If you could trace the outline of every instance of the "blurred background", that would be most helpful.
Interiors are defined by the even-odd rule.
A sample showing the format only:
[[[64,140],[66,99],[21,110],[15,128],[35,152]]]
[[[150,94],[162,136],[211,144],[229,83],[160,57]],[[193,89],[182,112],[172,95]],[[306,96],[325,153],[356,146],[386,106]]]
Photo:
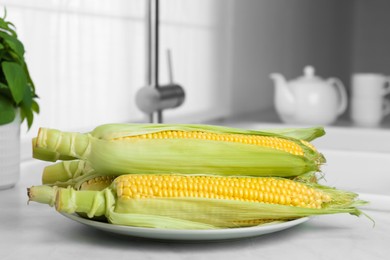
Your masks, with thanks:
[[[0,192],[0,208],[5,208],[0,215],[1,244],[0,259],[9,259],[36,259],[52,256],[57,260],[72,254],[81,259],[83,255],[121,259],[130,257],[125,252],[150,258],[166,256],[172,259],[195,259],[200,253],[200,258],[229,259],[262,255],[266,258],[277,258],[288,250],[293,251],[289,259],[300,259],[304,256],[311,259],[387,259],[389,254],[390,230],[390,115],[384,116],[385,99],[390,113],[390,95],[384,96],[384,87],[390,94],[390,29],[390,0],[160,0],[159,83],[166,84],[170,81],[166,50],[170,48],[174,82],[184,87],[186,95],[184,103],[176,108],[163,111],[164,123],[198,123],[217,124],[253,129],[296,127],[294,121],[284,123],[278,109],[284,110],[286,117],[300,113],[300,119],[309,120],[299,126],[324,125],[316,119],[324,119],[320,115],[337,116],[325,125],[326,135],[312,142],[327,159],[317,177],[327,185],[358,193],[361,199],[371,203],[363,210],[375,220],[375,229],[365,217],[350,220],[349,216],[314,218],[302,228],[289,233],[257,240],[229,241],[228,247],[209,243],[173,246],[174,244],[135,242],[110,235],[104,236],[55,217],[56,212],[36,205],[27,206],[26,187],[40,184],[44,167],[52,163],[32,158],[31,138],[36,136],[39,127],[55,128],[64,131],[90,131],[100,124],[128,122],[149,122],[149,116],[143,113],[137,105],[136,97],[142,87],[148,85],[147,32],[147,0],[0,0],[0,17],[6,7],[8,20],[14,24],[26,51],[25,57],[39,97],[40,112],[29,131],[25,122],[21,129],[21,162],[19,158],[19,124],[15,120],[13,128],[4,127],[10,135],[0,131],[0,188],[11,188]],[[313,80],[310,74],[314,71],[306,65],[311,65],[322,79],[339,78],[345,87],[347,106],[336,114],[336,107],[343,99],[329,81]],[[379,123],[366,127],[358,126],[350,111],[356,111],[367,123],[376,115]],[[357,73],[371,73],[359,84],[351,84],[351,77]],[[289,81],[303,76],[305,66],[306,78],[294,85]],[[294,103],[286,90],[288,86],[296,94]],[[355,86],[361,86],[363,94],[356,98]],[[269,76],[278,72],[279,84]],[[357,99],[360,103],[357,107],[351,106]],[[307,240],[314,246],[308,250]],[[319,110],[311,108],[320,103]],[[150,168],[156,166],[151,159]]]
[[[278,72],[290,79],[300,76],[305,65],[313,65],[320,77],[339,77],[350,93],[350,75],[359,72],[390,74],[390,55],[387,55],[390,44],[390,32],[385,24],[390,24],[390,1],[333,0],[160,0],[160,83],[169,81],[164,50],[169,48],[172,52],[174,79],[182,85],[186,92],[186,100],[180,108],[164,111],[164,121],[193,123],[255,115],[257,121],[262,119],[257,115],[274,114],[274,85],[269,77],[269,73]],[[135,93],[146,84],[145,73],[146,61],[145,26],[146,0],[34,0],[0,0],[1,6],[6,7],[8,20],[13,21],[26,50],[26,59],[40,99],[41,112],[36,118],[30,132],[24,124],[21,133],[27,143],[41,126],[74,131],[88,131],[100,124],[114,122],[147,122],[147,117],[135,105]],[[348,109],[340,119],[349,121]]]

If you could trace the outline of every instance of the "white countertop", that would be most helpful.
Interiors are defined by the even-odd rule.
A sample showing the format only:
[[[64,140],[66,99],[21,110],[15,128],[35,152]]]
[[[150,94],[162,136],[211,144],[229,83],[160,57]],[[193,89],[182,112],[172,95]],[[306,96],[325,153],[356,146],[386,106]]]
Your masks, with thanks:
[[[233,124],[240,123],[240,124],[249,122],[252,123],[263,123],[278,124],[282,127],[284,124],[279,117],[274,107],[270,107],[259,111],[255,111],[243,114],[232,116],[228,118],[219,119],[210,121],[208,122],[216,123],[220,124],[221,122],[227,124]],[[373,130],[390,130],[390,115],[385,116],[382,121],[378,126],[372,127],[364,127],[358,126],[352,122],[348,113],[344,113],[343,115],[338,118],[335,122],[330,125],[324,127],[341,127],[354,130],[356,129],[360,130],[364,129]]]
[[[0,260],[21,259],[130,259],[225,259],[282,259],[286,257],[290,259],[371,259],[387,259],[390,254],[390,214],[389,207],[384,210],[365,210],[376,221],[375,228],[370,220],[364,217],[357,217],[343,214],[337,215],[315,217],[304,223],[290,229],[257,237],[231,241],[209,242],[175,242],[150,240],[113,234],[97,230],[72,221],[57,213],[54,209],[42,204],[34,203],[27,204],[26,188],[40,183],[40,174],[44,164],[40,162],[23,163],[20,182],[13,188],[6,190],[0,190]],[[384,203],[390,203],[389,199]]]

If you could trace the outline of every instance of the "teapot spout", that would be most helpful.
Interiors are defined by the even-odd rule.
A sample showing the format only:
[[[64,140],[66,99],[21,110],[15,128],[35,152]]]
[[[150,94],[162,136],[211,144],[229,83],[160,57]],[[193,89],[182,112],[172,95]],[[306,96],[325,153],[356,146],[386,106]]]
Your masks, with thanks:
[[[295,98],[282,74],[274,73],[270,75],[270,77],[274,82],[274,83],[276,90],[276,95],[278,95],[280,96],[288,102],[292,102],[291,103],[295,102]]]
[[[275,95],[274,97],[275,107],[277,111],[282,118],[289,118],[294,117],[296,100],[294,95],[285,79],[282,74],[274,73],[270,75],[270,77],[274,82],[275,88]]]

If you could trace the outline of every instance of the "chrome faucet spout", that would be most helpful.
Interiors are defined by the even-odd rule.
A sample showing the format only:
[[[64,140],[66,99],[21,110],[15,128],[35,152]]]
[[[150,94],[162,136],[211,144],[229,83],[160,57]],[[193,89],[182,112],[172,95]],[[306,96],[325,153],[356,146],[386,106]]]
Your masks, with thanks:
[[[171,58],[171,54],[169,50],[167,54],[168,62],[168,67],[170,83],[165,85],[160,85],[159,80],[159,0],[147,0],[146,27],[146,46],[147,44],[146,53],[146,86],[142,87],[137,93],[136,98],[136,104],[140,110],[148,114],[150,123],[163,123],[163,110],[180,106],[184,102],[185,98],[184,90],[180,85],[173,83],[173,72]]]
[[[147,78],[146,85],[153,88],[159,88],[159,0],[147,0],[147,18],[146,27],[147,25],[146,35],[147,49],[146,47],[147,65]],[[149,113],[149,119],[150,123],[162,123],[163,119],[162,110],[158,110]]]

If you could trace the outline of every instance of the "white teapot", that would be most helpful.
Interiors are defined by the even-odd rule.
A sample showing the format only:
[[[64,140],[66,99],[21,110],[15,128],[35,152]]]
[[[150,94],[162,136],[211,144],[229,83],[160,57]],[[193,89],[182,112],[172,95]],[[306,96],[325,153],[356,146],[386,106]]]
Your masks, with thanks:
[[[274,73],[270,75],[274,82],[276,88],[275,92],[274,101],[276,110],[283,122],[293,124],[307,124],[326,125],[331,124],[346,110],[348,101],[345,88],[340,80],[336,78],[330,78],[325,80],[315,75],[314,67],[308,66],[304,68],[304,75],[296,79],[287,82],[281,74]]]

